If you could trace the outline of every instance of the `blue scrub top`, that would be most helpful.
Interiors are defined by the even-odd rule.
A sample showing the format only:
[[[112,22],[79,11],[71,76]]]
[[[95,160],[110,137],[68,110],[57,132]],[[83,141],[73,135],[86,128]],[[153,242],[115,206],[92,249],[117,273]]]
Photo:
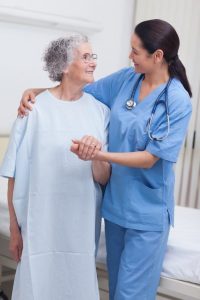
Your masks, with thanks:
[[[167,212],[169,214],[170,222],[173,226],[174,212],[174,176],[173,165],[177,160],[179,151],[184,140],[192,110],[190,98],[187,92],[179,80],[173,79],[168,92],[168,96],[170,119],[170,132],[168,137],[163,141],[151,141],[148,136],[146,128],[147,121],[151,114],[153,106],[157,97],[166,85],[164,84],[160,85],[139,103],[138,98],[141,83],[137,89],[135,96],[135,100],[137,104],[136,108],[127,111],[126,102],[130,97],[135,83],[140,75],[132,68],[125,68],[111,75],[89,85],[84,90],[108,106],[111,110],[109,134],[109,152],[132,152],[145,150],[154,155],[160,158],[152,168],[147,169],[122,166],[118,164],[112,163],[112,172],[110,180],[106,188],[102,210],[103,217],[110,221],[126,228],[139,229],[137,230],[159,231],[164,229],[164,220]],[[153,135],[162,136],[166,133],[166,114],[163,106],[159,105],[156,110],[154,121],[152,127]]]

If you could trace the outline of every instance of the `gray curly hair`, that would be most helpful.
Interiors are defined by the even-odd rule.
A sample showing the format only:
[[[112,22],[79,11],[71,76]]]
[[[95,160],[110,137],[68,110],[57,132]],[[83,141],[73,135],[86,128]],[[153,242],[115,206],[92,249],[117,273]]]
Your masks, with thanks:
[[[73,34],[69,36],[64,38],[60,38],[56,40],[53,40],[46,49],[43,56],[43,60],[45,64],[44,66],[44,70],[49,72],[49,77],[52,81],[56,81],[61,82],[63,73],[63,70],[73,61],[74,57],[74,49],[76,49],[83,43],[87,43],[88,41],[88,37],[84,35],[80,34]]]

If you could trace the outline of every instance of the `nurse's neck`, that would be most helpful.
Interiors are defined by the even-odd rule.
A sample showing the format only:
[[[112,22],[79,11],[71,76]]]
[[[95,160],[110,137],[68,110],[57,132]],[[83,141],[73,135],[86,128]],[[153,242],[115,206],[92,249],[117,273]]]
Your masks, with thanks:
[[[166,67],[159,67],[161,68],[154,69],[152,72],[146,73],[145,74],[144,80],[145,84],[152,88],[164,83],[166,83],[169,79],[169,75],[168,68]]]
[[[52,89],[52,93],[59,99],[65,101],[75,101],[79,99],[83,94],[83,89],[84,85],[77,82],[72,81],[64,79],[57,87],[56,87]]]

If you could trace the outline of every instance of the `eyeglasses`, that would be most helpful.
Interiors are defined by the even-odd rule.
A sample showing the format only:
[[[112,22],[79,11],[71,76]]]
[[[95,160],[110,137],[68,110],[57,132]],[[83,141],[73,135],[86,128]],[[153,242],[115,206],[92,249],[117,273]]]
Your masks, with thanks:
[[[86,53],[80,58],[82,59],[84,63],[88,63],[92,61],[92,60],[96,62],[97,58],[97,54],[94,54]]]

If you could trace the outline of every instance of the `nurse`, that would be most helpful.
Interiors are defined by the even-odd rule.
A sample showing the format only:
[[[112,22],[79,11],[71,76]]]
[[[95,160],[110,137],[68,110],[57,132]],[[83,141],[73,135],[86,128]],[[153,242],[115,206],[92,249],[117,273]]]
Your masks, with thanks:
[[[110,300],[155,300],[170,227],[174,222],[174,175],[173,166],[177,160],[180,149],[185,137],[192,109],[190,99],[192,95],[184,67],[179,58],[179,38],[174,28],[167,22],[157,19],[142,22],[136,26],[131,39],[131,50],[130,57],[135,67],[125,68],[113,74],[87,86],[85,90],[111,109],[111,113],[109,133],[109,152],[95,151],[89,153],[87,143],[82,139],[75,140],[70,150],[83,160],[103,161],[112,163],[112,174],[105,192],[102,212],[105,222]],[[31,98],[34,103],[34,97],[40,90],[26,91],[20,106],[20,113],[24,114],[24,107],[30,108],[27,99]],[[149,121],[153,111],[153,120]],[[156,99],[158,103],[155,109]]]

